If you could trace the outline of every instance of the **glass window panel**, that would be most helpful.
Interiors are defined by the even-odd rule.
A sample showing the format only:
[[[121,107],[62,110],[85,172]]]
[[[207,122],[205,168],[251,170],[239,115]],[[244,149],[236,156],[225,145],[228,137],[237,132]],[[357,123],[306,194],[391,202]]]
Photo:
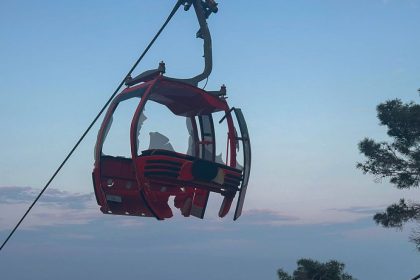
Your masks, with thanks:
[[[102,149],[102,153],[106,155],[117,156],[128,158],[131,158],[130,136],[130,132],[131,122],[134,115],[136,109],[139,103],[140,99],[138,96],[133,98],[127,99],[119,103],[113,114],[112,118],[108,125],[106,129],[105,137]]]

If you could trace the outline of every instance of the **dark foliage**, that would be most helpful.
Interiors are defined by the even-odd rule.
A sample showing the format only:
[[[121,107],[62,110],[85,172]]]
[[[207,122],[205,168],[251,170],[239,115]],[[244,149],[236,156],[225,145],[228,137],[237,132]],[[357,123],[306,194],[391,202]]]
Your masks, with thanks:
[[[420,105],[412,103],[404,104],[398,99],[379,104],[377,108],[378,116],[381,125],[387,126],[388,130],[387,134],[395,140],[391,143],[381,142],[376,142],[368,137],[359,143],[359,151],[367,157],[367,161],[363,163],[358,163],[357,167],[363,170],[364,173],[370,173],[381,178],[389,178],[391,183],[395,184],[399,188],[405,188],[418,187],[420,183]]]
[[[358,144],[360,152],[366,156],[367,160],[363,163],[358,163],[357,168],[361,169],[365,174],[368,173],[375,175],[378,179],[386,178],[398,188],[403,189],[414,188],[419,187],[420,183],[420,105],[413,103],[414,102],[404,104],[401,100],[397,99],[388,101],[377,106],[377,115],[381,125],[387,126],[387,133],[394,141],[390,143],[384,142],[376,142],[372,139],[366,138]],[[415,221],[420,222],[420,204],[412,202],[408,203],[402,198],[399,203],[391,205],[382,213],[377,213],[374,217],[375,222],[385,227],[401,228],[406,223],[410,221]],[[411,238],[420,252],[420,234],[414,233]]]
[[[277,272],[279,280],[356,280],[352,276],[344,272],[345,265],[335,260],[333,260],[323,263],[310,259],[301,259],[297,261],[298,268],[292,273],[294,274],[290,275],[286,272],[280,268]]]
[[[374,220],[375,220],[377,224],[380,224],[385,227],[389,227],[402,228],[403,224],[409,221],[420,221],[420,205],[413,203],[409,205],[406,203],[404,199],[401,199],[398,204],[393,204],[387,207],[386,211],[382,213],[378,213],[374,216]]]

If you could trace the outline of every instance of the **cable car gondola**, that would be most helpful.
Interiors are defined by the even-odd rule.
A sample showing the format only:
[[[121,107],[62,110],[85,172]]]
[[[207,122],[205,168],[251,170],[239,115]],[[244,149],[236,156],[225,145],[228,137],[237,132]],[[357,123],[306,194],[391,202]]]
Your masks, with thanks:
[[[226,89],[223,85],[219,91],[207,91],[198,87],[198,83],[208,77],[212,68],[211,39],[206,20],[211,13],[217,12],[217,4],[211,0],[182,1],[186,11],[193,5],[200,27],[196,37],[204,39],[204,49],[205,65],[203,73],[189,79],[178,79],[165,76],[165,66],[162,62],[157,69],[147,71],[134,78],[128,77],[125,82],[126,87],[111,102],[98,133],[95,149],[95,160],[93,174],[93,182],[96,199],[101,211],[106,214],[126,215],[152,217],[162,220],[174,216],[168,202],[173,198],[175,208],[179,209],[183,216],[194,216],[203,219],[210,192],[222,194],[223,200],[219,212],[219,217],[225,217],[237,193],[238,197],[234,217],[235,221],[241,214],[250,174],[251,150],[249,137],[245,119],[240,109],[229,106],[226,100]],[[171,111],[173,118],[185,118],[188,129],[189,139],[185,139],[189,144],[188,152],[175,151],[169,143],[154,146],[151,138],[149,149],[140,150],[139,136],[145,119],[144,115],[145,105],[151,103],[167,107]],[[110,129],[114,113],[120,104],[132,99],[137,100],[136,107],[130,126],[130,140],[131,157],[103,154],[103,147]],[[223,112],[225,116],[218,122],[227,126],[226,162],[217,160],[215,128],[213,117],[216,112]],[[240,167],[237,158],[237,148],[242,147],[243,161]],[[166,137],[158,134],[149,136],[161,139]]]

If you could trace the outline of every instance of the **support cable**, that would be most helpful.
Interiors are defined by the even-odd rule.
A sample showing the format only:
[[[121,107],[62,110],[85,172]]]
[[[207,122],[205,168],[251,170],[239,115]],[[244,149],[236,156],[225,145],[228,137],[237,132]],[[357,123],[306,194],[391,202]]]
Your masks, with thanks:
[[[130,76],[140,62],[149,50],[153,44],[167,25],[183,2],[184,1],[178,0],[171,12],[164,23],[132,67],[105,104],[96,116],[82,135],[51,177],[38,195],[32,203],[8,236],[1,246],[0,252],[15,232],[36,203],[63,167],[82,141],[99,118],[122,87],[127,77]]]

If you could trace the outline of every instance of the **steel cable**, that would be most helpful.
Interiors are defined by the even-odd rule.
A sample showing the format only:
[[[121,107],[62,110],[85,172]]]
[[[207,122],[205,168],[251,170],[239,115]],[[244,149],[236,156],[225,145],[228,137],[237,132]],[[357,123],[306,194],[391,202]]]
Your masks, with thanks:
[[[165,28],[177,11],[178,9],[184,1],[178,0],[171,12],[164,23],[140,56],[134,64],[121,82],[105,104],[76,143],[51,177],[38,195],[18,222],[0,247],[0,252],[15,232],[36,203],[40,198],[68,160],[72,155],[79,145],[84,139],[87,134],[105,110],[124,84],[127,77],[130,76],[140,62],[149,50],[153,44]]]

